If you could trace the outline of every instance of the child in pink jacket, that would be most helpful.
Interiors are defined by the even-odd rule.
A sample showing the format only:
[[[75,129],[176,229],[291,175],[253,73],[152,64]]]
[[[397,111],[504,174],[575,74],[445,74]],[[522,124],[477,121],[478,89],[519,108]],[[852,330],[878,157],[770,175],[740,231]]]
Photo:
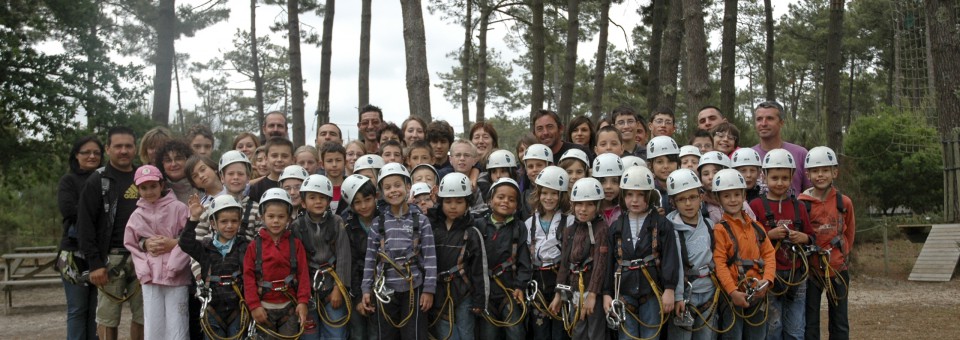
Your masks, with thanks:
[[[189,256],[177,246],[169,252],[162,254],[150,254],[140,246],[140,240],[156,236],[176,238],[184,227],[189,215],[188,207],[163,188],[164,181],[159,169],[151,165],[147,165],[137,168],[134,181],[139,191],[140,198],[137,203],[137,208],[129,218],[124,235],[124,245],[131,253],[138,278],[142,286],[144,306],[144,333],[146,339],[187,339],[189,335],[187,304],[188,287],[190,283]]]

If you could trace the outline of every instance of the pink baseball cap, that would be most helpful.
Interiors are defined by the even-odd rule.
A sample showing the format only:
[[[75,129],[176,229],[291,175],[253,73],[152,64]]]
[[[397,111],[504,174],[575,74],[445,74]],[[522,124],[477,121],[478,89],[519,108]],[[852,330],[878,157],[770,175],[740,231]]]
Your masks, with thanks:
[[[145,182],[150,181],[161,181],[163,178],[161,173],[159,169],[152,165],[145,165],[138,168],[135,175],[134,182],[138,186]]]

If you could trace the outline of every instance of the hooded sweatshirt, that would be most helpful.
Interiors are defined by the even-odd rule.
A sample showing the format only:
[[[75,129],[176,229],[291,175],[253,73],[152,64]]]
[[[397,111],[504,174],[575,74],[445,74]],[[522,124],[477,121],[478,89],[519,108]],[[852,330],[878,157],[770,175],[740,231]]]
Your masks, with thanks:
[[[829,264],[834,271],[842,271],[847,269],[845,265],[846,259],[852,249],[854,241],[856,228],[854,214],[854,207],[850,198],[845,195],[839,195],[846,213],[841,213],[837,208],[837,200],[838,194],[835,188],[831,188],[826,194],[823,200],[813,196],[813,187],[801,194],[799,198],[803,204],[810,204],[809,219],[812,229],[816,232],[816,245],[822,248],[833,249],[830,254]],[[814,257],[810,264],[812,268],[819,268],[820,262],[819,257]],[[842,242],[841,250],[836,246],[837,242]]]
[[[189,213],[186,205],[177,200],[173,193],[168,193],[153,203],[148,203],[143,197],[137,201],[137,208],[129,218],[124,236],[124,246],[131,254],[138,278],[142,284],[149,284],[169,286],[185,286],[191,283],[190,265],[190,257],[177,246],[170,252],[154,257],[139,247],[139,239],[155,236],[163,236],[173,238],[178,238],[187,221]]]
[[[674,229],[677,233],[679,242],[684,242],[686,250],[687,262],[689,268],[683,265],[684,261],[680,259],[684,275],[688,276],[692,283],[693,293],[702,293],[711,292],[715,288],[709,274],[713,264],[713,252],[711,244],[713,240],[713,222],[698,215],[698,222],[696,227],[690,226],[683,221],[678,211],[673,211],[667,215],[667,219],[673,223]],[[675,296],[677,301],[682,300],[686,288],[685,284],[678,284]]]

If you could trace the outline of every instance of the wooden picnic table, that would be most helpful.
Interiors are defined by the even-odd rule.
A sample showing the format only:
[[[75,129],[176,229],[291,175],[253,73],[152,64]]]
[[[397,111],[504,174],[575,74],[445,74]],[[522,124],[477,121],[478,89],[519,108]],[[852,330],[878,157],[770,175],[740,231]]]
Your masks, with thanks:
[[[10,253],[1,255],[6,270],[4,271],[3,280],[0,284],[6,296],[8,307],[12,307],[12,288],[18,286],[34,286],[54,284],[59,284],[61,280],[58,273],[52,269],[57,260],[57,253],[53,252],[25,252],[23,253]]]

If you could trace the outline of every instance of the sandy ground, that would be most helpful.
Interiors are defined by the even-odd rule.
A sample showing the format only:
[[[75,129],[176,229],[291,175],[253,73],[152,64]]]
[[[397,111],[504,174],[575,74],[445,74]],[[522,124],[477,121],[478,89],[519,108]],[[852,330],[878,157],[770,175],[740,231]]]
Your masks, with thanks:
[[[887,274],[883,273],[882,246],[870,244],[859,247],[856,265],[860,269],[852,280],[849,301],[849,314],[852,339],[960,339],[960,275],[955,275],[951,282],[939,283],[913,282],[905,280],[921,246],[904,240],[897,240],[890,243],[890,261]],[[13,292],[14,309],[4,309],[0,316],[0,339],[50,339],[63,338],[66,331],[65,320],[65,301],[61,287],[52,287],[17,290]],[[129,309],[125,307],[122,319],[121,338],[126,338],[130,317]],[[824,301],[821,328],[826,339],[826,301]]]

